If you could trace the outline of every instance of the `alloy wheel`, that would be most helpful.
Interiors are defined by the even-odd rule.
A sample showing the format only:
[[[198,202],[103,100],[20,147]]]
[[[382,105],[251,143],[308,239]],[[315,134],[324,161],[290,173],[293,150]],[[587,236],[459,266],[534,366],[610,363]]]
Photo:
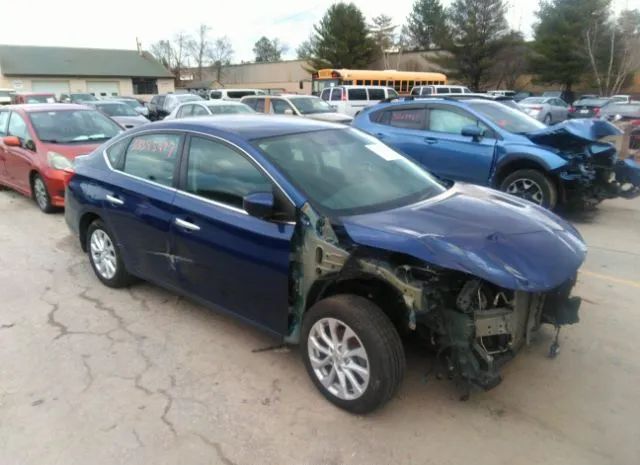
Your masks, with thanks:
[[[327,391],[339,398],[345,400],[354,400],[362,396],[367,389],[370,377],[370,365],[366,350],[357,334],[345,323],[335,318],[324,318],[317,321],[311,328],[308,338],[308,354],[311,365],[315,374]]]
[[[107,233],[101,229],[97,229],[92,232],[90,243],[90,251],[93,262],[97,271],[104,279],[109,280],[115,276],[117,271],[117,261],[115,248],[111,239]]]
[[[34,187],[35,199],[38,205],[42,210],[47,210],[49,201],[47,192],[46,187],[42,179],[39,176],[34,179]]]
[[[531,179],[525,178],[519,178],[510,183],[507,187],[506,192],[513,195],[532,202],[538,205],[543,205],[544,201],[544,194],[540,185]]]

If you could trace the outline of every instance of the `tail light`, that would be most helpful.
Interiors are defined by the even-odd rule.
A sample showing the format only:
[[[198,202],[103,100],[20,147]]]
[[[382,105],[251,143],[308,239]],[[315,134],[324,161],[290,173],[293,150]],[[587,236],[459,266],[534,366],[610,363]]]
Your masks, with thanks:
[[[569,111],[571,113],[575,112],[576,110],[577,109],[573,106],[569,106],[568,112]]]
[[[341,101],[347,101],[347,95],[345,91],[344,90],[341,94]]]
[[[599,116],[600,114],[600,110],[602,110],[598,107],[597,106],[594,110],[594,116]]]
[[[640,126],[640,119],[636,119],[634,120],[633,120],[629,123],[633,126]]]
[[[532,110],[538,111],[542,110],[542,107],[540,106],[530,106],[532,107],[528,107]]]

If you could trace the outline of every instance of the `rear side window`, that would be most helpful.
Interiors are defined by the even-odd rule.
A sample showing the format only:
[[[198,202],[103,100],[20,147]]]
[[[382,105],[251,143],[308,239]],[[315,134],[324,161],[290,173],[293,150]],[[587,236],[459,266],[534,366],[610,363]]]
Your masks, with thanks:
[[[166,97],[164,96],[158,96],[157,102],[156,102],[158,107],[162,107],[165,101]]]
[[[221,99],[222,97],[222,93],[218,91],[213,91],[211,92],[210,93],[210,99]]]
[[[393,89],[389,88],[388,90],[387,88],[388,97],[391,98],[395,98],[399,97],[399,94]]]
[[[7,134],[7,125],[9,117],[9,112],[7,111],[3,111],[1,112],[0,113],[0,136],[6,136]]]
[[[433,92],[433,88],[431,87],[423,87],[421,91],[421,95],[431,95]]]
[[[367,100],[367,94],[366,89],[348,89],[348,100],[353,101],[360,101]]]
[[[323,90],[321,94],[321,98],[326,101],[329,100],[331,89],[329,88],[327,88]]]
[[[265,111],[265,100],[267,99],[257,99],[255,107],[255,111],[260,113],[264,113]]]
[[[227,97],[235,99],[239,99],[245,96],[251,95],[255,95],[257,93],[253,91],[227,91]]]
[[[250,162],[238,152],[221,143],[198,137],[192,137],[189,149],[186,186],[186,191],[198,196],[242,209],[243,197],[251,193],[260,192],[272,192],[272,187],[270,181]]]
[[[185,118],[192,115],[194,105],[183,105],[178,111],[176,116],[179,118]]]
[[[254,98],[246,98],[242,100],[242,103],[246,104],[246,105],[255,110],[256,108],[256,104],[258,99]]]
[[[381,100],[385,99],[385,93],[383,89],[368,89],[369,97],[370,100]]]
[[[126,173],[167,186],[173,186],[174,174],[178,152],[180,136],[176,134],[152,134],[133,138],[127,150],[123,170]]]
[[[130,139],[125,139],[114,144],[106,150],[107,157],[112,167],[117,170],[122,170],[124,163],[126,150],[129,143]]]
[[[400,128],[421,130],[425,128],[426,124],[426,110],[423,108],[409,108],[405,109],[389,110],[385,112],[380,122],[387,125]]]
[[[192,116],[205,116],[209,115],[209,112],[201,105],[192,105],[193,109],[192,114]]]
[[[331,101],[340,101],[342,98],[343,89],[336,89],[334,88],[332,93],[331,94]]]
[[[450,89],[449,88],[441,87],[440,88],[436,88],[436,94],[448,94],[450,93]]]
[[[422,89],[418,88],[413,88],[410,95],[417,96],[415,95],[420,95],[420,90]]]
[[[291,110],[292,113],[294,111],[293,110],[290,104],[283,100],[277,99],[272,99],[271,101],[271,105],[273,113],[278,114],[285,114],[286,110]]]

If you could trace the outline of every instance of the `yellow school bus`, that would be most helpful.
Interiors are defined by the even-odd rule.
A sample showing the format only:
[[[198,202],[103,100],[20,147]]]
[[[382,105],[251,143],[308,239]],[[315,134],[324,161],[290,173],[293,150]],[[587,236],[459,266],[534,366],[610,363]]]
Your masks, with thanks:
[[[344,85],[371,85],[393,87],[400,95],[408,95],[414,86],[423,85],[443,85],[447,83],[447,76],[441,73],[427,72],[418,72],[387,70],[361,70],[339,69],[321,69],[312,75],[312,94],[319,95],[324,88],[333,86]]]

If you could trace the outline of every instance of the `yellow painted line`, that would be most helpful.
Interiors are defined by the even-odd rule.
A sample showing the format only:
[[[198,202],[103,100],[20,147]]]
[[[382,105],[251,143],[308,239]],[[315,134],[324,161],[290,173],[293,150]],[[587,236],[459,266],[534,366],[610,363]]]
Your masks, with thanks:
[[[626,285],[637,288],[640,288],[640,281],[629,280],[603,274],[586,270],[581,270],[580,273],[589,276],[616,283]]]

